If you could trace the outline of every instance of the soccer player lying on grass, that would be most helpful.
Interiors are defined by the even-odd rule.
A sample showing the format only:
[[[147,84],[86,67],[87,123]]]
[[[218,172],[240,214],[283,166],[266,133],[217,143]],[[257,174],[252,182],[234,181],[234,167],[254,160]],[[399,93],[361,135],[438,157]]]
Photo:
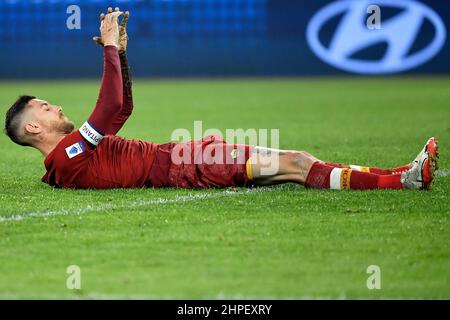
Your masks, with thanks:
[[[436,140],[431,137],[412,164],[392,169],[383,169],[323,162],[306,152],[273,150],[245,145],[228,144],[219,136],[209,136],[200,140],[180,143],[155,144],[150,142],[124,139],[116,135],[131,114],[133,107],[130,73],[126,57],[127,37],[126,33],[127,11],[120,26],[118,21],[123,12],[109,8],[106,16],[101,14],[101,38],[95,37],[95,41],[104,47],[104,67],[102,83],[96,107],[80,129],[74,131],[74,124],[62,113],[62,108],[31,96],[21,96],[7,112],[5,128],[7,134],[16,144],[37,148],[45,157],[46,173],[42,180],[52,186],[67,188],[93,188],[97,189],[151,187],[206,188],[259,186],[293,182],[311,188],[344,190],[349,189],[429,189],[437,166],[438,153]],[[277,163],[276,170],[268,170],[273,163]]]

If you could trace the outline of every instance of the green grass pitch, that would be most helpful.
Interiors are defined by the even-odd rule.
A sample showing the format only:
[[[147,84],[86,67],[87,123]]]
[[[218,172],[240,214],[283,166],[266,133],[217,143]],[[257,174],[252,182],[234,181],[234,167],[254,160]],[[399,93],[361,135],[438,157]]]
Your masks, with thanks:
[[[39,181],[44,172],[43,159],[39,152],[14,146],[3,134],[0,138],[0,298],[170,298],[443,298],[450,299],[450,77],[436,78],[378,78],[259,80],[148,81],[141,79],[134,80],[135,112],[119,135],[129,138],[145,139],[159,143],[167,142],[175,128],[192,128],[194,120],[202,120],[205,128],[280,128],[281,148],[306,150],[324,160],[355,164],[389,167],[405,164],[412,160],[429,137],[435,135],[440,141],[440,168],[432,192],[397,191],[341,192],[305,190],[302,186],[289,185],[257,190],[155,190],[151,189],[94,191],[52,189]],[[99,81],[79,82],[0,82],[0,103],[4,111],[20,93],[29,93],[62,105],[66,114],[79,126],[84,122],[96,101]],[[68,265],[78,265],[81,269],[81,290],[66,289]],[[370,264],[381,267],[381,290],[368,290],[366,283]]]

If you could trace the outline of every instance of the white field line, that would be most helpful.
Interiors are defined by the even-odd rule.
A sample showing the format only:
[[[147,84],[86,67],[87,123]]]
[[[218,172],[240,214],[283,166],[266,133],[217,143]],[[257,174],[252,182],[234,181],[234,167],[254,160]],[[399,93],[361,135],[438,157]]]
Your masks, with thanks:
[[[440,169],[435,172],[435,176],[440,177],[446,177],[450,176],[450,170],[446,169]]]
[[[0,216],[0,223],[15,221],[20,221],[32,218],[41,218],[65,215],[79,215],[91,212],[98,212],[110,210],[133,209],[146,207],[189,202],[201,200],[215,199],[225,197],[235,196],[264,191],[270,191],[273,189],[263,188],[258,189],[248,190],[243,192],[225,191],[217,193],[207,193],[183,195],[178,195],[172,198],[159,198],[145,201],[145,200],[119,204],[106,204],[94,206],[89,205],[83,208],[69,209],[65,209],[50,211],[41,211],[16,214],[11,216]]]

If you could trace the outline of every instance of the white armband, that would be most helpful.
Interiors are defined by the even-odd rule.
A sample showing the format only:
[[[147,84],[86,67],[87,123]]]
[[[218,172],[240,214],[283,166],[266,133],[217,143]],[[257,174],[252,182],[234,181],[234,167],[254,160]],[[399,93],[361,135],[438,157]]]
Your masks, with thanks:
[[[96,146],[100,143],[104,136],[102,133],[101,133],[90,124],[87,120],[79,130],[80,134],[91,144],[95,146]]]

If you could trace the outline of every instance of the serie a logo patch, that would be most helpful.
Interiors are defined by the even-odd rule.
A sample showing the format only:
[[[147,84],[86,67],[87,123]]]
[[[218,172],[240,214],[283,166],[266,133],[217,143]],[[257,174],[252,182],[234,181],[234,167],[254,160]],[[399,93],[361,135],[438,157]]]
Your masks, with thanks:
[[[82,142],[80,141],[66,148],[65,150],[69,158],[70,159],[84,152],[85,150],[85,148]]]

